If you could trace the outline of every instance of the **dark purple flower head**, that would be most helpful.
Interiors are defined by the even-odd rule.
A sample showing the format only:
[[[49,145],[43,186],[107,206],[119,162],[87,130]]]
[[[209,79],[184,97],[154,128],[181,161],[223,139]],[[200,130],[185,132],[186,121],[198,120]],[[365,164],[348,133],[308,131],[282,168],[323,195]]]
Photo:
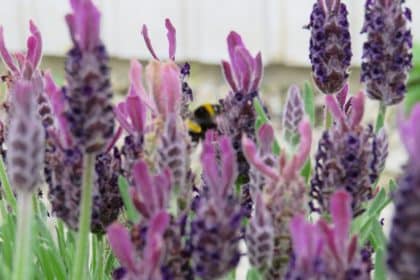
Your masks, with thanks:
[[[351,197],[346,191],[336,191],[331,198],[330,209],[333,225],[329,225],[326,221],[321,219],[315,224],[307,223],[303,215],[297,215],[290,221],[290,229],[293,242],[293,258],[289,265],[289,269],[286,275],[286,279],[364,279],[369,280],[370,276],[367,269],[362,262],[357,243],[357,237],[349,235],[352,218],[351,203]]]
[[[348,76],[348,71],[350,64],[352,55],[349,25],[347,18],[348,12],[345,4],[338,0],[319,0],[314,4],[308,27],[311,31],[310,46],[310,53],[309,57],[312,64],[312,68],[313,78],[318,88],[325,94],[332,94],[336,93],[342,89],[346,83]]]
[[[65,66],[67,86],[65,93],[66,97],[66,111],[65,113],[73,139],[77,145],[87,153],[93,153],[97,154],[104,151],[109,139],[112,138],[114,129],[114,117],[112,103],[111,104],[112,92],[110,78],[110,71],[108,65],[109,58],[105,47],[102,43],[99,37],[100,13],[91,0],[71,0],[72,14],[68,14],[66,18],[74,46],[67,54]]]
[[[130,234],[123,226],[117,223],[112,224],[107,230],[107,234],[110,245],[113,252],[119,261],[121,268],[119,269],[119,273],[114,273],[115,279],[118,280],[139,280],[162,279],[161,271],[160,270],[165,252],[164,234],[168,227],[170,220],[170,216],[164,211],[159,211],[151,217],[149,226],[146,235],[145,247],[141,256],[138,255],[136,251],[135,246],[132,242]]]
[[[408,120],[401,120],[399,126],[401,139],[404,144],[409,156],[408,163],[403,167],[404,172],[398,181],[398,187],[393,197],[395,205],[395,209],[388,246],[388,267],[391,275],[396,279],[418,279],[420,276],[420,271],[418,265],[418,261],[420,257],[420,245],[418,237],[419,220],[418,217],[420,202],[420,166],[419,168],[420,131],[418,123],[420,119],[420,104],[417,104],[412,110]]]
[[[224,60],[222,62],[223,69],[225,77],[231,88],[234,93],[241,93],[245,95],[257,92],[259,87],[262,76],[262,60],[261,53],[258,53],[254,58],[250,53],[242,41],[242,39],[238,33],[231,31],[227,38],[228,48],[230,63]]]
[[[407,23],[411,20],[411,10],[403,6],[404,0],[367,0],[365,11],[365,22],[361,33],[367,33],[367,40],[363,46],[363,57],[361,77],[361,81],[365,83],[367,94],[370,98],[380,100],[387,105],[392,105],[401,102],[404,97],[406,90],[406,82],[408,73],[412,66],[412,35]]]
[[[31,82],[23,80],[17,80],[14,84],[11,90],[11,108],[13,113],[10,117],[8,134],[6,138],[7,154],[7,169],[12,186],[18,191],[29,192],[33,191],[37,185],[42,182],[42,172],[44,157],[45,133],[39,116],[36,108],[36,104],[34,92]]]
[[[353,196],[352,203],[353,210],[355,215],[359,215],[363,209],[362,204],[373,197],[373,192],[372,185],[377,179],[384,166],[388,151],[387,137],[383,128],[379,133],[375,134],[371,126],[364,127],[361,123],[364,111],[364,93],[360,92],[355,96],[351,97],[346,103],[346,97],[348,88],[344,87],[343,91],[336,96],[326,96],[326,103],[328,108],[335,120],[333,126],[324,132],[318,144],[318,150],[315,157],[316,163],[314,175],[311,181],[311,190],[310,194],[313,199],[311,203],[312,209],[326,213],[329,208],[328,204],[332,193],[337,189],[344,188]]]

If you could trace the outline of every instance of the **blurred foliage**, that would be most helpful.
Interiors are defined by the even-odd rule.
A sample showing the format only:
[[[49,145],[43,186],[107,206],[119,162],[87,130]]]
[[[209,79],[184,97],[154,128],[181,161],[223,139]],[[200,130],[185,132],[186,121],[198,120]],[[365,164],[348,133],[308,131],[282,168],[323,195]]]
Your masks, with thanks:
[[[416,103],[420,102],[420,43],[415,43],[413,49],[413,67],[410,73],[407,86],[408,86],[408,91],[405,100],[405,111],[408,113],[411,109]]]

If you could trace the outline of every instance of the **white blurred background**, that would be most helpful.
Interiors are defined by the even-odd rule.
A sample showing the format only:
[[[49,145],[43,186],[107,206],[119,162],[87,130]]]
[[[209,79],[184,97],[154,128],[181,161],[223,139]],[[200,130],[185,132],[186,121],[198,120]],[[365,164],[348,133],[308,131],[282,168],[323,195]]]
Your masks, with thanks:
[[[309,66],[308,49],[309,32],[301,27],[308,24],[313,0],[95,0],[102,12],[102,36],[112,56],[122,58],[136,58],[146,59],[150,57],[140,35],[141,24],[147,24],[155,49],[159,56],[167,57],[166,31],[164,27],[164,18],[169,17],[177,29],[178,46],[177,51],[177,59],[216,64],[227,55],[225,38],[230,30],[235,30],[241,34],[248,47],[253,51],[261,50],[266,63],[277,63],[296,66]],[[33,18],[43,33],[45,55],[62,56],[68,49],[70,45],[68,33],[63,17],[69,10],[68,0],[0,0],[0,24],[4,25],[7,44],[13,51],[21,50],[25,45],[28,20]],[[351,26],[354,57],[353,64],[359,65],[363,38],[360,34],[363,20],[363,9],[365,0],[344,0],[348,7]],[[420,39],[420,15],[420,0],[408,0],[407,4],[413,11],[413,21],[412,26],[415,37]]]

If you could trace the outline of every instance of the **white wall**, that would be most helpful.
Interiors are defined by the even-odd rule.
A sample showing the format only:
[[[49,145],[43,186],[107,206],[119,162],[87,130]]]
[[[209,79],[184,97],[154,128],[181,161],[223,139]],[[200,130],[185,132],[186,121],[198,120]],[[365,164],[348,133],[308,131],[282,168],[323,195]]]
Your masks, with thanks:
[[[265,62],[279,62],[294,65],[308,65],[308,42],[309,32],[301,27],[307,24],[313,1],[309,0],[96,0],[103,14],[102,33],[111,55],[126,58],[136,57],[141,58],[150,57],[140,35],[140,28],[143,23],[148,24],[150,36],[159,55],[166,58],[167,52],[166,31],[164,27],[164,17],[170,17],[177,29],[178,48],[177,58],[181,60],[185,59],[216,63],[227,56],[225,37],[231,29],[241,33],[247,45],[254,51],[262,50]],[[62,55],[70,46],[69,38],[63,17],[69,9],[68,0],[0,0],[0,22],[5,28],[6,43],[14,50],[18,50],[25,46],[28,19],[33,18],[42,32],[45,44],[45,54]],[[362,25],[364,0],[343,0],[349,7],[353,41],[354,63],[359,63],[363,37],[359,34]],[[420,0],[407,0],[408,5],[412,8],[414,21],[412,25],[415,37],[420,42]]]

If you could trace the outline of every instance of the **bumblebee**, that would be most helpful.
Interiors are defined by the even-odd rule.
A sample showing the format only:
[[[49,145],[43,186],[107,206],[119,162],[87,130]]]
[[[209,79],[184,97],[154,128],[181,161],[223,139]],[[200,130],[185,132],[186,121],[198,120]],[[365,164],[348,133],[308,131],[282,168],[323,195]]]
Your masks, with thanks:
[[[204,139],[206,131],[210,129],[217,129],[216,117],[220,114],[221,108],[219,104],[214,104],[206,103],[201,105],[193,111],[191,118],[187,119],[187,127],[191,138],[193,142],[199,142],[200,139]]]

